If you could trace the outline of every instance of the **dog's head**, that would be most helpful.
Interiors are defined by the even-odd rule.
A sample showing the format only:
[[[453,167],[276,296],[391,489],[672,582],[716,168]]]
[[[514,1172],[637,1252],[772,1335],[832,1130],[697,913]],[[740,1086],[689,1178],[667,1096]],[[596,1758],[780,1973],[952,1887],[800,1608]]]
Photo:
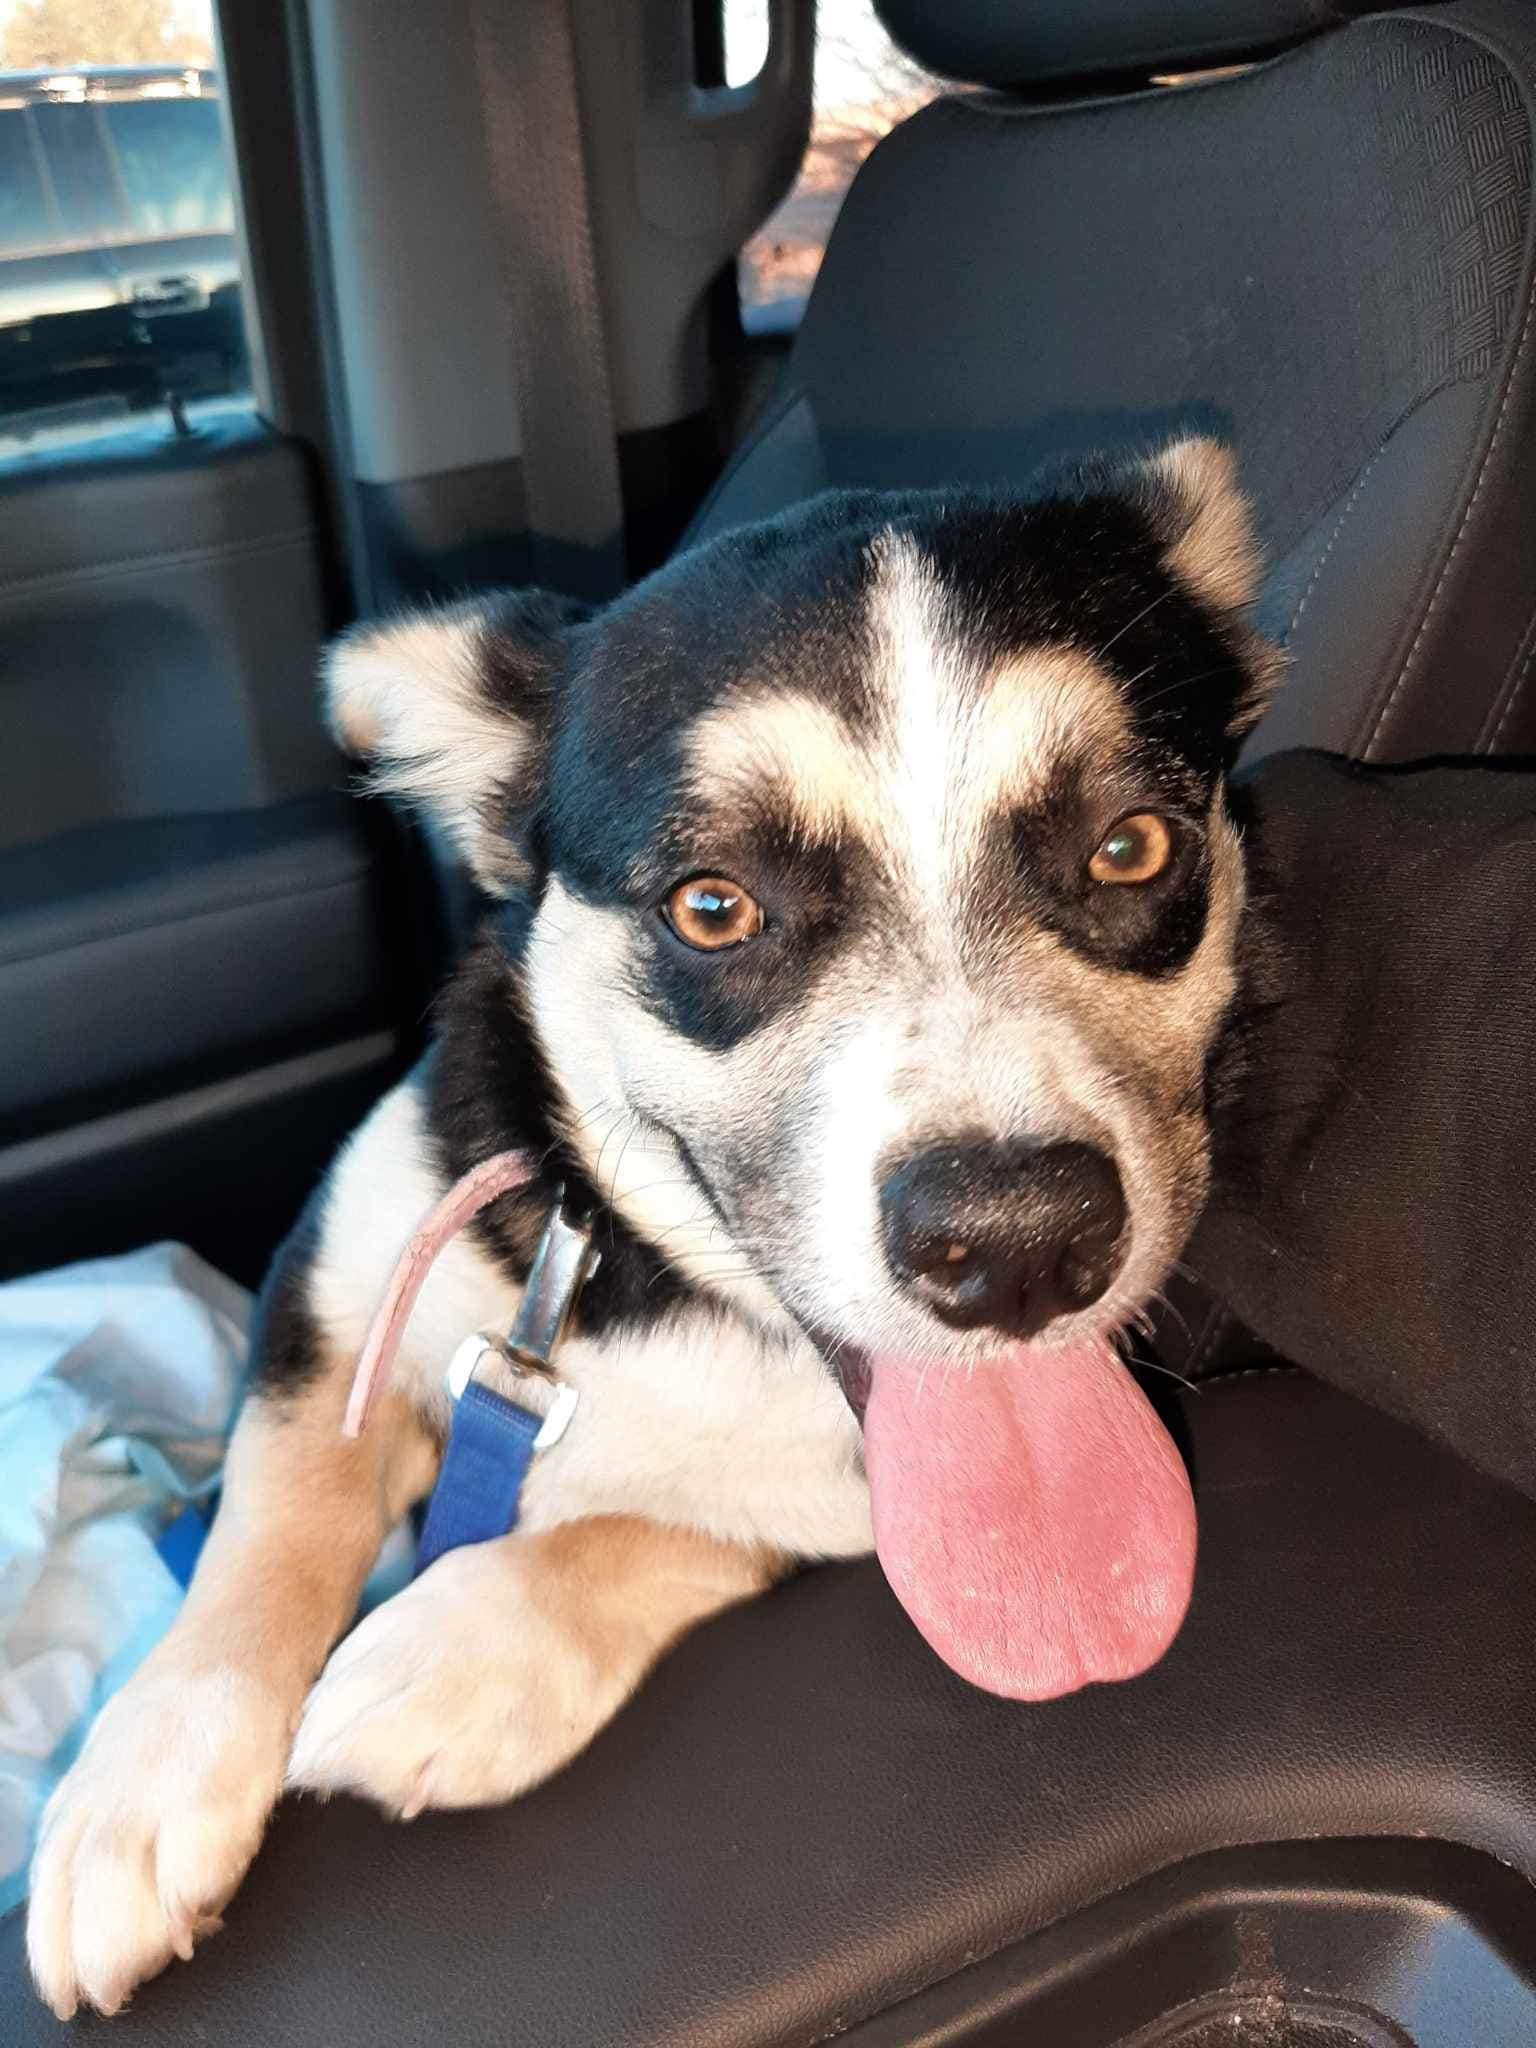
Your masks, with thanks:
[[[388,789],[428,811],[506,907],[501,924],[522,1001],[558,1090],[564,1132],[603,1196],[691,1276],[761,1314],[785,1312],[823,1342],[962,1361],[996,1347],[998,1332],[1062,1344],[1120,1325],[1159,1286],[1196,1216],[1207,1184],[1206,1062],[1232,997],[1243,868],[1223,799],[1223,772],[1275,680],[1276,660],[1243,622],[1257,574],[1245,510],[1222,450],[1189,440],[1129,473],[1085,475],[1058,496],[1027,501],[958,492],[834,495],[689,552],[596,618],[541,595],[494,599],[352,634],[332,656],[328,689],[337,733]]]

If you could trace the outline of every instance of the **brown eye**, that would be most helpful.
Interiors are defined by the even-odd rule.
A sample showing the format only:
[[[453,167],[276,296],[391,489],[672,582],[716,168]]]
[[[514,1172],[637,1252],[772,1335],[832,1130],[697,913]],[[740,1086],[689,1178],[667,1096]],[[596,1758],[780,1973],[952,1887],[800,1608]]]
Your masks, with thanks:
[[[675,934],[686,944],[697,950],[717,951],[743,943],[762,932],[764,920],[760,904],[736,883],[720,876],[701,876],[677,886],[664,902],[663,915]]]
[[[1156,878],[1167,868],[1174,848],[1169,826],[1157,814],[1143,813],[1123,818],[1104,836],[1088,865],[1089,876],[1096,882],[1106,884],[1144,884]]]

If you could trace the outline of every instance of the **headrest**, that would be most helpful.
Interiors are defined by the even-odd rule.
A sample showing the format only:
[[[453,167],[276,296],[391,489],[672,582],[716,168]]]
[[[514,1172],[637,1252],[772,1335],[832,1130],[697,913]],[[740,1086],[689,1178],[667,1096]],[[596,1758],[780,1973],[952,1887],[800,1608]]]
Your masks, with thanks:
[[[894,40],[922,64],[946,77],[1000,87],[1107,72],[1148,73],[1234,61],[1315,33],[1374,8],[1371,0],[959,0],[875,0],[876,10]]]

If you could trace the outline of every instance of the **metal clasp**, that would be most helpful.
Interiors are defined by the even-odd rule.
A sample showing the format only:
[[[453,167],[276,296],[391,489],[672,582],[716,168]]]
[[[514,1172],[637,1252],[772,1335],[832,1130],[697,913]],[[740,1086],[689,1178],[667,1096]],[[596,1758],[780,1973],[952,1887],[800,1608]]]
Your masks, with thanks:
[[[548,1217],[532,1261],[521,1304],[506,1338],[480,1332],[464,1340],[452,1355],[446,1377],[449,1393],[458,1400],[486,1357],[498,1356],[515,1374],[543,1378],[554,1386],[553,1403],[533,1444],[535,1452],[551,1447],[564,1435],[578,1403],[577,1389],[557,1381],[551,1360],[579,1291],[599,1266],[601,1255],[593,1245],[590,1228],[573,1220],[565,1209],[562,1189]]]
[[[597,1269],[601,1256],[593,1245],[590,1226],[573,1221],[565,1208],[562,1190],[552,1208],[533,1258],[521,1305],[505,1340],[498,1347],[510,1363],[547,1377],[552,1376],[551,1357],[580,1289]]]

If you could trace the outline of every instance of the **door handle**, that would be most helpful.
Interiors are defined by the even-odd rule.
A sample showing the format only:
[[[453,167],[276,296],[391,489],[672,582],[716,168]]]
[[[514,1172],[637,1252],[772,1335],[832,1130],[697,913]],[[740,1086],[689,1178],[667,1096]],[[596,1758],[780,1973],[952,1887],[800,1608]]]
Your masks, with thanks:
[[[130,298],[133,309],[146,317],[195,309],[205,303],[205,296],[191,275],[168,275],[138,281],[131,288]]]

